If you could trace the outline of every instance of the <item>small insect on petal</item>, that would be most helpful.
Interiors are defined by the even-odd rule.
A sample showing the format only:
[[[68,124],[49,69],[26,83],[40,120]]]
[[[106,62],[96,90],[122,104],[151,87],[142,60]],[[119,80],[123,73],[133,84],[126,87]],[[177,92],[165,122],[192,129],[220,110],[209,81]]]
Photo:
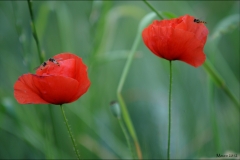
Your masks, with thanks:
[[[39,67],[36,67],[35,70],[39,68],[40,66],[41,71],[42,70],[47,66],[48,62],[51,62],[58,65],[59,66],[60,66],[59,62],[55,59],[53,58],[49,58],[48,61],[43,62]]]
[[[200,19],[194,19],[194,22],[197,23],[202,23],[206,24],[207,22],[199,20]]]
[[[58,65],[59,66],[61,65],[57,62],[59,61],[57,61],[53,58],[49,58],[49,60],[47,60]]]
[[[45,62],[44,61],[41,65],[33,69],[36,70],[39,68],[42,70],[47,64],[46,62]]]

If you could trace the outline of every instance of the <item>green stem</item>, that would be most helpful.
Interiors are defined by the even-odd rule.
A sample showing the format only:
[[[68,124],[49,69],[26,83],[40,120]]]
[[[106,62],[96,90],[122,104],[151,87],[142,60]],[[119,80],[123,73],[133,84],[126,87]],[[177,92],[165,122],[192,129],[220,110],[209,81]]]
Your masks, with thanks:
[[[151,13],[147,15],[141,20],[141,21],[138,28],[138,32],[135,38],[134,43],[129,54],[120,79],[117,90],[117,96],[119,103],[121,107],[123,118],[124,121],[132,139],[133,139],[137,153],[139,159],[142,159],[142,154],[141,150],[136,133],[134,128],[129,114],[125,103],[123,98],[121,94],[122,89],[129,71],[134,56],[136,52],[136,50],[140,42],[141,38],[141,34],[144,27],[151,21],[152,21],[155,16],[155,15]]]
[[[151,10],[155,12],[160,19],[164,19],[158,12],[158,11],[153,8],[150,3],[149,3],[145,0],[142,1],[151,9]]]
[[[66,116],[62,105],[60,105],[61,109],[64,119],[66,125],[68,130],[68,132],[73,144],[74,150],[79,160],[80,160],[80,155],[79,155],[75,141],[73,137],[73,135],[70,128],[69,124],[68,124]]]
[[[169,90],[169,119],[168,134],[168,144],[167,159],[169,160],[170,158],[170,150],[171,136],[171,104],[172,90],[172,61],[170,61],[170,75]]]
[[[35,40],[38,52],[38,56],[39,56],[40,63],[44,62],[44,58],[41,52],[40,46],[36,30],[34,22],[34,17],[32,7],[32,2],[30,0],[26,1],[28,2],[28,6],[30,13],[31,21],[32,33]]]
[[[134,154],[133,153],[133,148],[130,142],[130,139],[125,126],[124,125],[121,118],[118,118],[118,121],[122,130],[127,142],[129,148],[132,156],[132,159],[135,159],[136,158]]]
[[[41,52],[40,46],[36,30],[34,21],[34,17],[33,13],[32,4],[31,0],[27,0],[28,4],[29,12],[30,12],[31,22],[32,33],[35,40],[38,52],[38,56],[40,61],[40,63],[44,62],[44,58]],[[55,140],[56,145],[57,145],[56,136],[56,135],[53,119],[53,114],[51,109],[50,107],[52,106],[49,106],[49,111],[52,124],[53,132]]]
[[[122,110],[123,116],[123,118],[130,133],[131,137],[132,137],[135,144],[135,146],[137,153],[139,159],[142,159],[142,155],[140,147],[136,133],[131,120],[126,106],[121,94],[122,88],[127,76],[130,66],[132,62],[133,57],[137,47],[140,41],[140,34],[138,34],[134,42],[133,46],[131,50],[128,58],[122,73],[118,87],[117,92],[118,101],[119,101]]]

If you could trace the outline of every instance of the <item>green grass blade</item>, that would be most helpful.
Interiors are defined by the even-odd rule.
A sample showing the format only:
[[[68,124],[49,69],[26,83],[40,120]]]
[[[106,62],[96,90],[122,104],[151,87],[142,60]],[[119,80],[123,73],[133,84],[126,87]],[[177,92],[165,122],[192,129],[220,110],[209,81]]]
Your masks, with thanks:
[[[205,70],[209,75],[215,84],[219,87],[223,89],[223,90],[233,102],[238,109],[240,109],[240,103],[230,90],[228,88],[225,84],[224,80],[223,79],[218,73],[213,66],[209,60],[206,60],[206,61],[203,66]]]
[[[213,40],[220,37],[220,36],[229,32],[238,27],[239,27],[240,19],[239,20],[240,15],[238,14],[233,14],[235,15],[231,15],[225,18],[221,21],[219,23],[216,28],[215,28],[213,33],[211,37],[210,36],[211,40]]]

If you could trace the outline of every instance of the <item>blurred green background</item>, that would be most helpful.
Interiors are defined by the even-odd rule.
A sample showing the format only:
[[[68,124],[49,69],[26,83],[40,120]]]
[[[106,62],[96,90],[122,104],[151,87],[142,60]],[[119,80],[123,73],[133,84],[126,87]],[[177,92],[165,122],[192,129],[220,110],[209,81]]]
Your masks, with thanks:
[[[60,1],[33,1],[33,9],[37,33],[40,41],[40,45],[46,59],[63,52],[72,52],[83,58],[84,63],[87,64],[91,85],[87,93],[74,103],[64,105],[65,110],[82,158],[87,159],[127,158],[131,157],[125,138],[117,120],[110,111],[109,106],[110,101],[117,99],[116,90],[129,52],[138,33],[137,30],[140,22],[144,16],[152,11],[141,1],[74,1],[70,2]],[[36,45],[32,35],[30,23],[30,16],[27,2],[21,1],[0,1],[0,159],[13,158],[17,159],[44,158],[68,159],[76,157],[59,107],[54,105],[19,105],[13,95],[13,86],[18,77],[27,72],[35,73],[34,68],[41,64],[38,57]],[[179,61],[174,61],[173,66],[172,124],[171,158],[185,159],[209,157],[216,157],[217,153],[223,154],[229,152],[240,153],[240,119],[239,110],[225,92],[212,81],[203,66],[196,68]],[[122,94],[125,101],[138,137],[144,159],[154,159],[167,158],[168,102],[169,70],[169,62],[153,55],[141,41],[137,49],[125,83],[123,89]],[[225,82],[225,84],[235,97],[240,97],[239,34],[239,1],[149,1],[159,11],[167,11],[178,16],[189,14],[206,21],[210,33],[205,48],[205,52],[208,59]]]

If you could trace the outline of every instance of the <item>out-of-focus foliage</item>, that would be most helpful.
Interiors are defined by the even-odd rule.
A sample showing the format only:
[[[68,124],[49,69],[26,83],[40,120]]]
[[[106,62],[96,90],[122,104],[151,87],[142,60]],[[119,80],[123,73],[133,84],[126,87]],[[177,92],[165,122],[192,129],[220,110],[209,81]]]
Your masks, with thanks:
[[[109,106],[110,101],[117,99],[116,92],[120,77],[128,55],[136,36],[139,23],[143,17],[151,11],[142,1],[95,1],[74,1],[70,2],[60,1],[32,1],[36,28],[40,42],[41,48],[47,59],[60,52],[71,52],[80,56],[87,65],[91,83],[89,91],[76,102],[64,105],[65,110],[79,149],[81,157],[85,159],[96,158],[130,158],[130,153],[125,138],[116,118],[111,113]],[[17,159],[32,158],[76,158],[59,107],[51,105],[19,105],[13,97],[13,85],[19,76],[28,72],[35,73],[34,68],[40,65],[36,45],[31,33],[30,18],[27,2],[21,1],[0,1],[0,8],[0,158],[13,158]],[[173,66],[172,127],[171,158],[188,158],[215,157],[217,153],[222,154],[227,152],[240,153],[240,143],[239,112],[223,90],[216,85],[202,67],[194,68],[182,62],[174,61]],[[160,59],[151,53],[141,42],[137,50],[123,89],[122,94],[128,109],[139,140],[142,152],[144,158],[166,158],[167,146],[168,103],[169,64],[166,60]],[[227,87],[236,97],[240,97],[239,34],[239,1],[149,1],[157,10],[169,12],[178,16],[189,14],[206,21],[210,33],[205,50],[208,59],[223,78]]]

